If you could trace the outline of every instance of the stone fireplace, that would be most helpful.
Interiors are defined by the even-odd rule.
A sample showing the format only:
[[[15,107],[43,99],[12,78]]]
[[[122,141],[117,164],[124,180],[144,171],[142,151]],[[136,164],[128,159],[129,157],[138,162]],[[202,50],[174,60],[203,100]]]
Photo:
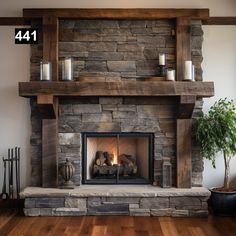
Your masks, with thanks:
[[[59,57],[62,58],[69,55],[74,57],[75,65],[74,77],[88,82],[111,81],[134,81],[159,74],[158,59],[158,52],[166,53],[166,63],[168,67],[176,68],[176,53],[175,20],[143,20],[139,21],[117,20],[60,20]],[[153,164],[152,177],[154,184],[160,186],[162,170],[161,166],[163,157],[169,157],[172,165],[172,184],[176,187],[176,119],[179,101],[178,97],[70,97],[59,98],[59,115],[58,134],[59,140],[58,157],[59,166],[67,158],[71,159],[74,163],[76,170],[73,180],[79,186],[82,182],[82,132],[149,132],[154,134]],[[31,104],[32,113],[31,117],[32,123],[31,149],[32,165],[32,186],[38,186],[42,185],[41,173],[42,151],[41,146],[42,132],[41,121],[36,100],[32,99]],[[201,48],[203,39],[201,25],[201,21],[192,21],[191,30],[191,47],[192,59],[196,69],[196,81],[202,81],[202,71],[201,67],[202,55]],[[192,186],[201,186],[202,179],[203,163],[197,147],[192,147]],[[42,44],[32,46],[31,67],[32,80],[39,77],[38,61],[42,55]],[[195,105],[194,116],[201,110],[202,102],[200,98]],[[32,26],[41,28],[41,24],[36,21]],[[58,176],[60,184],[62,178]]]
[[[161,17],[146,19],[148,15],[130,20],[120,16],[104,18],[100,15],[90,20],[87,16],[77,19],[65,19],[58,16],[59,24],[54,24],[44,16],[43,25],[41,21],[32,20],[32,27],[38,28],[40,33],[56,37],[58,43],[48,56],[44,46],[49,44],[41,38],[38,45],[31,45],[31,81],[29,86],[20,85],[20,95],[30,97],[32,131],[31,140],[31,164],[32,168],[31,183],[33,187],[25,189],[21,195],[25,199],[25,214],[30,216],[41,215],[97,215],[102,214],[115,215],[190,216],[208,215],[207,200],[210,192],[202,187],[203,162],[197,146],[191,136],[191,118],[195,118],[202,109],[202,97],[212,96],[213,90],[212,85],[205,89],[202,80],[202,50],[203,33],[200,20],[199,11],[190,11],[187,20],[178,16],[165,18]],[[180,65],[185,58],[178,57],[188,51],[195,67],[195,82],[166,82],[164,77],[157,77],[160,73],[158,58],[159,53],[166,54],[166,67],[176,69],[179,81],[183,71]],[[59,167],[66,159],[70,159],[75,167],[75,173],[72,179],[77,187],[73,190],[63,190],[55,188],[40,188],[47,186],[52,187],[52,182],[61,187],[62,177],[57,172],[56,161]],[[39,76],[39,60],[44,56],[56,58],[55,82],[34,82]],[[78,82],[57,82],[61,77],[61,60],[68,56],[74,57],[74,79]],[[162,188],[163,161],[169,159],[172,187],[167,189]],[[52,107],[56,116],[54,120],[49,119],[51,114],[45,108]],[[193,13],[198,20],[189,20]],[[189,43],[181,34],[189,36]],[[180,185],[189,189],[179,189]],[[186,22],[190,24],[186,30]],[[55,31],[51,34],[52,27]],[[203,16],[207,13],[203,10]],[[177,52],[180,47],[181,53]],[[33,92],[34,96],[29,95]]]

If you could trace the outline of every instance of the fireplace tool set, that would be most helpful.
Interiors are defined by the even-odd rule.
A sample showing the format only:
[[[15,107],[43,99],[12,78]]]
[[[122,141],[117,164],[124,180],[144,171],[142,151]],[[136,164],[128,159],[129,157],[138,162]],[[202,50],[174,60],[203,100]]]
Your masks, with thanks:
[[[0,194],[0,199],[9,200],[7,199],[12,199],[16,196],[18,201],[19,199],[20,185],[20,150],[19,146],[14,148],[8,149],[8,157],[6,158],[2,157],[3,163],[4,172],[3,181],[2,191]],[[14,180],[15,177],[15,182]]]

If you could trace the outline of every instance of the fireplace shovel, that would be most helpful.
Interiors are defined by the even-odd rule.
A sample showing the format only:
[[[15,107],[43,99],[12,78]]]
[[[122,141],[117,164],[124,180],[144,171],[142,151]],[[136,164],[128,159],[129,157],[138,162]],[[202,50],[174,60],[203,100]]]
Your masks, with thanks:
[[[5,199],[6,201],[9,197],[8,193],[6,191],[6,161],[8,161],[3,158],[4,166],[4,177],[3,184],[2,193],[0,195],[0,199]]]

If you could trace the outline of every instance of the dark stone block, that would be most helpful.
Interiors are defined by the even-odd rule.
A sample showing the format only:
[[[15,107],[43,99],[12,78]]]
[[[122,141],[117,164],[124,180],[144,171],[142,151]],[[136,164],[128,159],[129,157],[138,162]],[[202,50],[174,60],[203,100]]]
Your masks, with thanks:
[[[115,204],[111,204],[107,203],[109,204],[103,204],[95,206],[88,205],[88,214],[90,215],[94,215],[101,214],[101,213],[105,215],[110,215],[114,214],[119,215],[129,215],[129,204],[127,203]]]
[[[35,198],[35,204],[36,208],[55,208],[64,207],[65,203],[65,199],[63,198]]]

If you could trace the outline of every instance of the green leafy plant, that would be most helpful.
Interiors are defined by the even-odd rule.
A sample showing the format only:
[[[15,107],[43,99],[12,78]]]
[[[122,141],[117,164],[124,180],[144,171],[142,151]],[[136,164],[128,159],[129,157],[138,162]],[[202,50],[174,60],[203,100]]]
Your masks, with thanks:
[[[224,182],[224,186],[220,189],[223,191],[229,191],[230,173],[230,161],[233,156],[236,155],[236,107],[231,99],[230,101],[226,99],[221,99],[212,106],[207,114],[203,114],[196,120],[194,128],[196,139],[200,146],[202,156],[212,161],[213,168],[216,168],[215,163],[216,155],[219,151],[223,153],[225,169]]]

